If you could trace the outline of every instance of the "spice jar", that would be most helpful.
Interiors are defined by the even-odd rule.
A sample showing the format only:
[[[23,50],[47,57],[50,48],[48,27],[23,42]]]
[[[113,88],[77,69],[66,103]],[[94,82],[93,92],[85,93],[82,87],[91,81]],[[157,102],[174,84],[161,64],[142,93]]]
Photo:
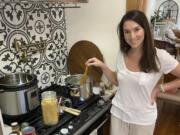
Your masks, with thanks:
[[[12,132],[17,134],[18,135],[20,134],[20,130],[19,126],[17,122],[12,122],[11,124]]]
[[[56,94],[56,92],[52,91],[46,91],[41,94],[42,98],[41,105],[43,117],[44,124],[47,125],[54,125],[58,123],[59,116],[58,105]]]
[[[22,129],[22,135],[36,135],[35,128],[31,126],[28,126]]]
[[[23,122],[21,125],[21,132],[23,129],[24,128],[29,126],[29,123],[27,122]]]

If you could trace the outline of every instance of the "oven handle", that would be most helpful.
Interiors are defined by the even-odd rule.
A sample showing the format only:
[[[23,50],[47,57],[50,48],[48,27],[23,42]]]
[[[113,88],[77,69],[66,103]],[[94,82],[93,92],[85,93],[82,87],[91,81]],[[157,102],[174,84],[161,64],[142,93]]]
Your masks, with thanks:
[[[103,125],[109,120],[110,116],[108,116],[105,118],[106,119],[101,122],[101,124],[94,130],[98,129]]]
[[[103,121],[102,121],[100,125],[91,132],[90,135],[98,135],[98,130],[110,119],[110,115],[108,113],[106,117]]]

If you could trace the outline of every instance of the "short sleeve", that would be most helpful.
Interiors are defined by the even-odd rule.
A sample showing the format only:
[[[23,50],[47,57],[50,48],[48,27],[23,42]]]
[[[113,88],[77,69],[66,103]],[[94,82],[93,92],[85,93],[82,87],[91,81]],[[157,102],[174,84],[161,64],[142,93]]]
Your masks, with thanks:
[[[162,72],[166,74],[170,72],[175,69],[179,62],[171,55],[165,50],[163,49],[157,49],[157,55],[159,59],[160,65],[160,69]]]

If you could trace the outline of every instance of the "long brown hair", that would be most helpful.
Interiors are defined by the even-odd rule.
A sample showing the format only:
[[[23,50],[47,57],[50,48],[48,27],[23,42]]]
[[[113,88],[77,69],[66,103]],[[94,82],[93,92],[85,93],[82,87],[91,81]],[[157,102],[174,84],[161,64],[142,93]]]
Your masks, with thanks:
[[[127,42],[125,41],[123,27],[124,23],[128,20],[131,20],[139,24],[144,30],[145,35],[144,39],[143,48],[143,53],[139,64],[141,71],[148,73],[151,72],[158,72],[159,70],[158,66],[156,62],[156,60],[158,60],[155,47],[154,46],[154,42],[152,36],[151,31],[148,20],[147,19],[144,13],[138,10],[132,10],[128,12],[123,16],[123,17],[121,21],[118,26],[118,29],[117,29],[119,37],[120,43],[120,50],[125,54],[129,53],[128,52],[131,48]]]

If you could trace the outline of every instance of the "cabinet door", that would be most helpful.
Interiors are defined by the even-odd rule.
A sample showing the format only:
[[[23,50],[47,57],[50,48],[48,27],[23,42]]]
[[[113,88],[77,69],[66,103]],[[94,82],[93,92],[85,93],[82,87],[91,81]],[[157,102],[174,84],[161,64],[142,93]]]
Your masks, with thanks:
[[[126,11],[133,10],[133,9],[137,9],[141,11],[145,12],[146,8],[146,4],[147,0],[126,0]]]

